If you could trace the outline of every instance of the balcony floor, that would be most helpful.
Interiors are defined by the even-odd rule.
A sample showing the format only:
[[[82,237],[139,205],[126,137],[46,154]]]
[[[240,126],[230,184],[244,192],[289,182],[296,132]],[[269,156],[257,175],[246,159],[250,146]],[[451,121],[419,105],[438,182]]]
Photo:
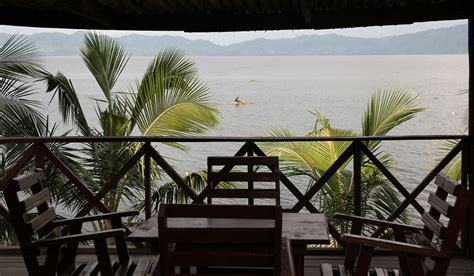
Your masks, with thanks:
[[[3,254],[0,257],[0,275],[4,276],[13,275],[18,276],[27,275],[22,256],[18,254]],[[339,263],[343,263],[343,256],[339,255],[314,255],[305,257],[305,275],[316,276],[320,276],[320,263],[331,263],[335,264]],[[468,276],[474,276],[474,261],[463,257],[456,257],[452,259],[449,270],[448,275],[459,276],[463,275]],[[398,267],[398,262],[396,256],[374,256],[372,260],[372,266],[392,268]],[[80,254],[77,259],[77,263],[95,260],[95,255],[91,254]]]

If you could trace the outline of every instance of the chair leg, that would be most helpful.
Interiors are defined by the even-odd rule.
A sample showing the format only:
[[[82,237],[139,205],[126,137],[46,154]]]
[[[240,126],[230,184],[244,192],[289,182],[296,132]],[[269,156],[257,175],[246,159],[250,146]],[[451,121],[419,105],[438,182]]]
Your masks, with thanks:
[[[101,275],[113,275],[113,271],[112,268],[109,254],[106,241],[105,239],[96,239],[98,240],[94,240],[95,250],[96,248],[96,253],[98,261],[98,265],[100,269],[101,273]]]
[[[61,247],[59,246],[49,246],[47,252],[46,258],[45,260],[45,264],[44,269],[45,267],[44,275],[50,276],[49,275],[53,276],[56,275],[57,265]]]
[[[406,255],[407,263],[409,274],[410,276],[414,276],[425,275],[425,272],[423,268],[423,259],[420,255],[407,253]]]
[[[355,263],[357,256],[360,250],[360,245],[354,244],[348,244],[346,251],[344,264],[347,270],[352,272],[354,271]]]
[[[449,268],[450,258],[438,258],[436,259],[435,260],[435,264],[433,270],[431,274],[433,276],[442,276],[447,274],[448,266]]]
[[[407,257],[405,252],[399,252],[397,253],[399,262],[400,268],[402,275],[408,275],[408,268],[407,261]],[[399,229],[394,229],[394,232],[395,240],[401,242],[406,242],[405,235],[404,231]]]
[[[362,245],[360,248],[359,255],[356,266],[354,272],[353,276],[364,276],[368,275],[369,268],[373,251],[373,247]]]

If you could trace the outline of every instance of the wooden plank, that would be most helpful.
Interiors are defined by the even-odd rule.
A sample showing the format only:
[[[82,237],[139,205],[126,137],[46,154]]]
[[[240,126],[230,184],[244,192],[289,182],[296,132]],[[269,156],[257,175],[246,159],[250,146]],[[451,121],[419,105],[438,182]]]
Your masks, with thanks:
[[[40,205],[41,204],[49,201],[49,189],[44,187],[41,191],[27,198],[22,201],[24,210],[28,211]]]
[[[209,196],[215,198],[279,198],[279,191],[275,189],[255,189],[251,190],[245,189],[213,189],[209,192]]]
[[[453,180],[448,177],[441,174],[440,175],[439,173],[434,182],[436,185],[444,190],[448,193],[453,195],[457,195],[459,190],[460,185],[461,184]]]
[[[35,184],[39,183],[40,181],[44,176],[44,175],[43,171],[39,170],[40,171],[35,171],[29,172],[25,175],[20,176],[16,178],[11,182],[18,186],[18,190],[23,190],[29,188]]]
[[[32,233],[35,233],[49,223],[54,219],[56,215],[55,211],[53,207],[49,207],[47,211],[39,215],[32,219],[29,223]]]
[[[333,271],[332,264],[324,263],[322,265],[321,263],[322,275],[325,276],[333,276]]]
[[[328,224],[323,214],[301,213],[283,213],[282,218],[282,230],[283,236],[291,240],[292,244],[329,244]],[[154,241],[158,241],[159,237],[158,228],[158,221],[157,216],[152,216],[150,219],[136,229],[127,237],[129,240],[153,242]],[[198,226],[195,221],[187,219],[191,223],[191,227]],[[194,205],[190,205],[191,208]]]
[[[461,151],[463,147],[463,141],[461,141],[435,166],[415,189],[411,192],[409,197],[405,198],[398,208],[394,211],[391,214],[386,220],[393,221],[407,208],[411,201],[415,200],[416,198],[426,187],[435,177],[436,175],[440,173],[445,166]],[[372,235],[372,237],[377,237],[381,235],[386,228],[384,227],[379,227]]]
[[[147,258],[144,257],[140,258],[137,260],[139,261],[135,261],[136,265],[132,275],[135,276],[144,276],[148,274],[150,267],[152,263],[150,259],[151,258]]]
[[[274,182],[280,177],[278,172],[273,173],[261,172],[247,173],[249,172],[228,172],[230,173],[222,172],[217,173],[211,173],[208,177],[211,182],[230,181],[242,181],[265,182]]]
[[[430,204],[432,208],[436,209],[437,211],[445,216],[450,217],[452,212],[452,206],[448,203],[437,196],[437,195],[432,192],[430,192],[428,199],[428,203]]]
[[[446,229],[443,225],[443,224],[433,218],[429,213],[425,212],[422,216],[422,222],[434,233],[443,240],[445,233]]]
[[[207,161],[209,165],[217,166],[222,165],[220,166],[229,165],[252,165],[278,166],[279,162],[278,157],[272,156],[234,156],[230,157],[220,156],[210,156]]]
[[[378,267],[374,268],[376,276],[388,276],[388,273],[385,269],[381,268],[376,268]]]

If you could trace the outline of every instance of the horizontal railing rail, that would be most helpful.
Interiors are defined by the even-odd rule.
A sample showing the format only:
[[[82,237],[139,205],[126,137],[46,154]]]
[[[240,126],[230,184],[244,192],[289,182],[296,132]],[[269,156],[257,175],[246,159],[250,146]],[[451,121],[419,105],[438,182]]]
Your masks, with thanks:
[[[308,137],[304,136],[300,137],[248,137],[234,137],[212,136],[124,136],[67,136],[45,137],[0,137],[0,144],[9,143],[46,143],[63,142],[74,143],[97,142],[180,142],[184,143],[217,142],[245,142],[249,141],[258,142],[289,142],[322,141],[369,141],[378,140],[382,141],[431,140],[448,140],[471,139],[466,135],[407,135],[403,136],[363,136],[351,137],[347,136],[335,137]]]
[[[16,163],[7,169],[4,177],[0,181],[0,191],[33,160],[37,167],[44,167],[46,161],[50,162],[83,194],[88,203],[76,215],[81,216],[88,214],[93,209],[103,213],[112,212],[103,201],[106,196],[119,182],[135,164],[142,161],[144,174],[145,218],[152,216],[151,161],[160,167],[186,195],[192,203],[204,203],[209,191],[206,187],[203,191],[194,191],[151,143],[167,143],[171,142],[192,143],[230,142],[244,143],[234,156],[263,156],[267,154],[256,144],[262,142],[281,142],[350,141],[349,145],[337,159],[319,178],[310,188],[303,192],[280,170],[280,181],[297,200],[288,211],[299,212],[305,207],[309,212],[319,213],[320,211],[312,200],[337,171],[352,158],[353,193],[352,197],[355,215],[361,215],[362,186],[361,177],[362,160],[368,160],[380,171],[402,196],[402,204],[385,219],[392,221],[396,220],[410,205],[421,215],[425,210],[416,199],[427,187],[438,173],[457,155],[461,153],[463,157],[462,168],[462,181],[466,186],[467,162],[465,157],[469,150],[472,143],[470,137],[465,135],[412,135],[408,136],[352,137],[195,137],[146,137],[140,136],[118,137],[86,137],[78,136],[56,137],[0,137],[0,144],[16,143],[29,145]],[[431,140],[457,140],[457,144],[423,179],[412,191],[408,191],[401,183],[368,148],[365,142],[370,141],[428,141]],[[62,161],[51,149],[48,144],[57,143],[112,143],[115,142],[134,142],[141,146],[130,159],[124,161],[123,165],[97,193],[91,190],[86,182]],[[335,240],[343,244],[338,229],[329,223],[329,232]],[[5,207],[0,204],[0,214],[8,218],[8,213]],[[381,228],[376,230],[373,236],[378,237],[385,231]]]

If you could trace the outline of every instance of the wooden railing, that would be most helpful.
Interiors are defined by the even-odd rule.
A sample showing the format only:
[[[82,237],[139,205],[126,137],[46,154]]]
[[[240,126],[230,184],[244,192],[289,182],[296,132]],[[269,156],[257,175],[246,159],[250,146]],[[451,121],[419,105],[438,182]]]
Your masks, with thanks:
[[[220,142],[227,143],[244,143],[234,156],[265,156],[264,151],[256,144],[260,142],[300,142],[323,141],[350,141],[350,145],[316,182],[304,193],[300,191],[284,173],[280,172],[280,181],[296,199],[295,203],[289,210],[293,212],[298,212],[305,208],[310,212],[320,212],[311,200],[334,174],[352,157],[353,167],[353,202],[355,215],[361,215],[361,172],[363,156],[372,162],[383,174],[403,197],[402,204],[385,219],[394,222],[410,205],[421,215],[425,210],[416,199],[420,194],[443,168],[458,154],[462,153],[462,183],[466,186],[470,167],[468,157],[472,147],[472,142],[468,136],[449,135],[439,136],[409,136],[359,137],[299,137],[285,138],[263,137],[66,137],[32,138],[16,137],[0,138],[0,143],[20,143],[30,145],[15,164],[7,169],[4,178],[0,180],[0,190],[22,171],[26,165],[34,160],[37,167],[43,167],[46,161],[50,162],[83,194],[88,203],[76,215],[82,216],[87,214],[94,208],[103,213],[112,212],[103,201],[104,197],[110,192],[136,163],[143,159],[144,168],[145,218],[152,216],[151,165],[152,159],[172,179],[187,196],[192,203],[204,203],[208,192],[207,188],[197,194],[157,150],[153,147],[151,143],[175,142],[198,143]],[[380,141],[412,141],[416,140],[427,141],[448,139],[458,141],[456,146],[435,166],[410,193],[400,182],[365,145],[367,141],[375,140]],[[87,143],[121,142],[135,142],[142,145],[139,149],[106,184],[102,186],[100,191],[95,193],[90,189],[86,182],[55,155],[49,146],[53,143]],[[329,232],[336,241],[341,242],[340,234],[335,227],[329,225]],[[8,218],[8,212],[4,206],[0,204],[0,214]],[[380,236],[385,229],[381,228],[376,230],[373,236]]]

